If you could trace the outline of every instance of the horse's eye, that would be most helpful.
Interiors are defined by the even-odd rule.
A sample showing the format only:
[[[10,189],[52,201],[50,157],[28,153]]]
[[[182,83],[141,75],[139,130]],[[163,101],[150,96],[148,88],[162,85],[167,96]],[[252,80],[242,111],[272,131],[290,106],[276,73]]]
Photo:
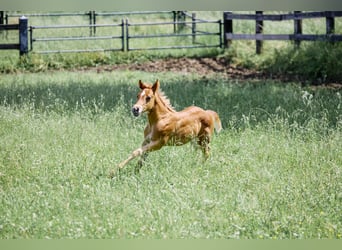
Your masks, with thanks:
[[[149,96],[146,97],[146,102],[149,102],[151,99],[151,97]]]

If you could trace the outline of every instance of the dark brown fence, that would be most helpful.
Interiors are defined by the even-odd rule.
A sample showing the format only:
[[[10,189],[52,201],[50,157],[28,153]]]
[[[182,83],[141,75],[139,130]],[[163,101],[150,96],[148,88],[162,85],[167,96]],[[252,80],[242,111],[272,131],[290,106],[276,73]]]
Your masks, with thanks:
[[[238,14],[230,12],[224,12],[223,17],[223,26],[221,20],[215,21],[201,20],[196,18],[196,13],[190,15],[183,11],[147,12],[95,12],[95,11],[72,13],[48,13],[28,14],[31,18],[41,16],[84,16],[86,23],[81,25],[30,26],[28,26],[28,19],[23,17],[21,18],[19,24],[8,24],[8,18],[18,16],[18,14],[9,15],[0,10],[0,30],[18,30],[19,34],[19,43],[13,44],[0,44],[0,49],[15,49],[20,51],[20,55],[28,53],[30,44],[30,50],[36,53],[48,53],[71,52],[112,51],[119,50],[124,51],[141,50],[194,48],[217,47],[226,48],[230,46],[233,40],[256,40],[256,53],[261,53],[264,40],[287,40],[294,41],[295,46],[300,46],[301,41],[324,41],[333,42],[342,41],[342,34],[335,34],[335,17],[342,17],[342,11],[303,12],[297,11],[287,14],[265,14],[261,11],[256,11],[255,14]],[[66,44],[64,49],[60,49],[44,51],[39,51],[33,50],[34,44],[39,43],[44,43],[52,41],[91,40],[105,40],[110,39],[116,42],[117,45],[104,48],[86,49],[69,49]],[[121,15],[140,15],[149,16],[153,14],[162,14],[169,15],[174,20],[162,22],[154,22],[152,17],[150,22],[139,23],[135,23],[128,19],[109,24],[96,24],[97,20],[102,16],[113,16],[115,20]],[[49,37],[45,36],[41,37],[37,35],[36,31],[44,29],[71,29],[73,28],[85,28],[90,30],[90,34],[82,36],[59,37],[57,36]],[[293,20],[293,34],[264,34],[264,22],[273,21],[283,21],[286,20]],[[326,22],[326,30],[325,34],[303,34],[303,19],[325,18]],[[233,32],[233,19],[234,23],[239,20],[251,20],[255,22],[255,34],[237,34]],[[143,39],[163,38],[167,39],[169,37],[177,38],[176,44],[165,46],[147,46],[141,47],[139,41]],[[139,33],[133,32],[143,27],[159,26],[165,27],[170,25],[174,28],[170,32],[156,34],[147,32]],[[98,35],[96,30],[105,27],[112,27],[115,32],[107,35]],[[199,38],[204,36],[211,36],[209,44],[207,41],[201,43]],[[201,30],[204,25],[212,23],[210,32]],[[187,36],[193,41],[188,43]],[[192,19],[187,21],[187,17]]]
[[[224,28],[224,44],[227,49],[230,46],[233,40],[256,40],[256,53],[260,54],[262,50],[263,41],[268,40],[290,40],[295,42],[296,46],[299,46],[301,41],[327,41],[331,42],[342,41],[342,34],[334,34],[335,26],[335,17],[342,17],[342,11],[333,11],[311,12],[303,12],[297,11],[287,14],[265,14],[261,11],[256,11],[256,14],[237,14],[230,12],[224,12],[223,18]],[[263,34],[264,28],[264,21],[283,21],[286,20],[294,20],[294,30],[293,34]],[[326,18],[326,34],[303,34],[302,21],[304,19],[311,19],[314,18]],[[239,34],[233,33],[233,20],[255,20],[255,34]]]
[[[14,43],[0,44],[0,50],[19,50],[20,55],[23,55],[28,53],[28,19],[23,16],[19,18],[19,23],[17,24],[0,24],[0,31],[15,30],[19,31],[19,43]],[[4,18],[0,18],[3,20],[0,20],[2,23]],[[3,13],[0,15],[3,17]]]

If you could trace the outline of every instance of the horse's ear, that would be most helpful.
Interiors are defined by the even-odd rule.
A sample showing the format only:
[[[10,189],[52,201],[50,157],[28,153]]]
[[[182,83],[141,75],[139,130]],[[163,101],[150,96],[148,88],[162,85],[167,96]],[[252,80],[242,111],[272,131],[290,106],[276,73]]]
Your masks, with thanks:
[[[142,88],[142,90],[146,88],[146,86],[140,79],[139,81],[139,86],[141,90]]]
[[[158,79],[157,79],[153,86],[152,85],[152,89],[154,93],[159,89],[160,83]]]

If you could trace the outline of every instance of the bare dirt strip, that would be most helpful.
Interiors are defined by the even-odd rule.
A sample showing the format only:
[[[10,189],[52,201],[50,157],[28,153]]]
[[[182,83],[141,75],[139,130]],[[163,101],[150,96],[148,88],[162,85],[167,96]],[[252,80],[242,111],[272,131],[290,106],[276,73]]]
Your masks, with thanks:
[[[214,74],[218,74],[225,75],[231,78],[242,79],[251,79],[249,78],[257,79],[265,77],[263,73],[253,70],[249,70],[245,68],[237,67],[228,63],[224,58],[220,59],[214,58],[172,58],[168,59],[160,59],[153,61],[149,61],[141,63],[128,64],[110,65],[96,68],[100,74],[101,71],[128,70],[135,70],[149,72],[174,72],[186,74],[197,74],[203,76]]]
[[[249,69],[232,64],[224,58],[185,58],[178,58],[160,59],[152,61],[148,61],[141,63],[122,64],[112,65],[105,65],[96,67],[97,72],[100,73],[106,71],[126,70],[151,72],[155,73],[162,72],[173,72],[183,74],[196,74],[203,77],[215,74],[225,78],[241,80],[254,80],[259,81],[272,79],[281,82],[292,82],[290,81],[306,83],[306,81],[295,76],[287,75],[272,75],[265,72],[252,69]],[[317,88],[321,87],[325,88],[340,89],[342,88],[342,83],[326,83],[322,84],[308,83],[313,87]],[[82,69],[85,70],[92,70],[92,68]]]

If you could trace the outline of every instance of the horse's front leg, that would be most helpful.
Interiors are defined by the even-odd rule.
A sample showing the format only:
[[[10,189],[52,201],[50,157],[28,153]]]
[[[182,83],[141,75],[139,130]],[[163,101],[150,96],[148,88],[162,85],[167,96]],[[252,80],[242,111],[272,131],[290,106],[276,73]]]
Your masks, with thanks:
[[[142,168],[143,164],[146,160],[146,159],[148,156],[148,152],[146,152],[142,154],[136,166],[135,167],[135,173],[139,173],[141,168]]]
[[[138,173],[142,167],[142,166],[148,155],[148,152],[144,152],[140,157],[140,158],[135,168],[135,173]],[[144,142],[143,142],[141,147],[143,147],[151,142],[151,136],[147,135],[146,134],[145,138]],[[146,128],[145,130],[145,135],[146,133]]]
[[[144,152],[142,147],[139,148],[133,151],[129,157],[124,161],[119,164],[118,167],[120,169],[122,168],[126,165],[132,160],[137,157],[142,155]]]
[[[141,156],[145,153],[153,151],[158,150],[164,145],[162,141],[160,140],[155,140],[157,141],[152,141],[146,145],[143,146],[133,151],[131,155],[124,161],[122,162],[118,165],[118,169],[121,169],[126,165],[132,160],[139,156]],[[111,178],[112,177],[113,177],[116,172],[116,169],[110,173]]]

